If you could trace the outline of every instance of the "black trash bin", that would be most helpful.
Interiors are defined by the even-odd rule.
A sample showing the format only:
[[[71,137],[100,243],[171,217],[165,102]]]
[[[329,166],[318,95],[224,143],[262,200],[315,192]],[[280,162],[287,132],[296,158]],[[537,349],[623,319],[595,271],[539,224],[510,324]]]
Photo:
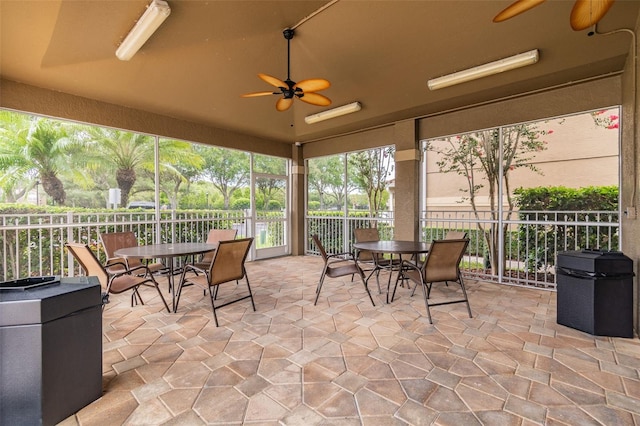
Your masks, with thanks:
[[[53,425],[73,414],[102,395],[102,327],[101,286],[96,277],[59,278],[55,277],[36,277],[0,283],[0,425]]]
[[[557,255],[557,323],[594,335],[617,337],[633,337],[633,261],[621,252],[610,251],[582,250],[562,252]]]

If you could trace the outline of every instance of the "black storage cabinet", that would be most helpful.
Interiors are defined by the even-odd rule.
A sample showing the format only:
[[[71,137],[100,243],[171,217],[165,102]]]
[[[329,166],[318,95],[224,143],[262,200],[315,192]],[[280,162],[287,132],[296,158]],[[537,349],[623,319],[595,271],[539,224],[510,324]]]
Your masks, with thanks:
[[[0,283],[0,425],[53,425],[70,416],[102,395],[102,328],[101,287],[96,277],[59,278],[48,284],[25,289],[20,289],[6,283]],[[26,287],[36,278],[15,281],[12,283]]]
[[[621,252],[584,250],[562,252],[557,255],[557,323],[594,335],[618,337],[633,337],[633,261]]]

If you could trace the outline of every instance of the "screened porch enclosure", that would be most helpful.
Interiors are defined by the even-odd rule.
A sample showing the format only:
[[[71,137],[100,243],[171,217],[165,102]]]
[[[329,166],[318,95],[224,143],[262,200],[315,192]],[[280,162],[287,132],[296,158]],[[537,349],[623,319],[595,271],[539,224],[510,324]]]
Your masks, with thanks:
[[[44,190],[36,168],[24,175],[21,199],[17,189],[4,188],[2,194],[5,209],[0,216],[1,280],[8,280],[26,276],[75,274],[73,261],[63,249],[65,241],[87,242],[103,260],[104,254],[99,242],[99,232],[133,230],[141,243],[204,241],[209,228],[235,228],[240,236],[255,236],[252,260],[290,254],[290,160],[150,136],[20,115],[25,126],[39,126],[43,119],[57,131],[79,142],[82,149],[66,153],[83,166],[81,179],[67,168],[58,177],[66,192],[65,205],[55,207],[53,197]],[[620,242],[618,107],[422,141],[421,208],[418,239],[428,241],[444,237],[449,230],[464,230],[472,239],[462,265],[466,275],[499,282],[554,289],[555,285],[555,256],[561,251],[582,249],[619,250]],[[394,239],[395,170],[394,147],[386,147],[307,160],[305,233],[306,253],[317,254],[309,242],[311,234],[320,234],[329,252],[352,251],[354,228],[377,226],[382,239]],[[137,160],[132,163],[109,163],[104,157],[128,149]],[[136,172],[130,186],[122,185],[121,173],[134,167]],[[112,188],[121,187],[117,198],[112,198]]]
[[[463,261],[463,270],[467,276],[508,284],[554,289],[556,284],[555,261],[558,252],[585,249],[609,251],[621,248],[619,193],[619,108],[611,108],[527,123],[422,141],[421,208],[418,239],[426,242],[442,238],[451,230],[466,231],[471,241]],[[307,229],[309,234],[318,233],[325,236],[325,244],[334,252],[352,251],[354,227],[378,226],[382,239],[394,238],[393,175],[388,175],[385,189],[388,193],[388,210],[353,209],[359,193],[348,185],[353,179],[350,174],[348,154],[309,160],[309,168]],[[321,170],[325,188],[317,181],[312,181],[314,170]],[[327,178],[341,170],[342,177]],[[331,196],[338,189],[342,191],[341,197]],[[314,253],[315,248],[309,244],[308,251]],[[337,205],[331,205],[331,200],[339,200]],[[318,209],[321,204],[330,207]]]

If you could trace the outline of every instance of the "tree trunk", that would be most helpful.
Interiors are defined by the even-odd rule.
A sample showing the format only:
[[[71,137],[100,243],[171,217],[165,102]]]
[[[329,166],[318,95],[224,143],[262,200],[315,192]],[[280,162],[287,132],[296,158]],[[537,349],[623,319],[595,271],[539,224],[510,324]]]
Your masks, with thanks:
[[[66,197],[63,184],[57,176],[52,172],[45,173],[41,174],[40,173],[40,177],[44,191],[52,198],[56,205],[64,205]]]
[[[137,178],[135,170],[131,169],[119,169],[116,174],[116,180],[119,187],[121,191],[121,206],[127,206],[128,204],[130,193],[132,188],[135,183]]]

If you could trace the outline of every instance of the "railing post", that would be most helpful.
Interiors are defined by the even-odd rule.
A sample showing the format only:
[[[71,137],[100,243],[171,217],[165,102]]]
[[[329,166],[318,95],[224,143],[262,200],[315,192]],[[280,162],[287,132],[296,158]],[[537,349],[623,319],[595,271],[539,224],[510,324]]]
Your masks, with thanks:
[[[73,234],[73,212],[67,212],[66,219],[66,241],[61,241],[61,253],[64,253],[65,248],[64,244],[68,241],[74,241]],[[74,277],[73,258],[71,253],[67,251],[67,270],[70,277]],[[64,255],[61,255],[61,276],[64,272]]]

